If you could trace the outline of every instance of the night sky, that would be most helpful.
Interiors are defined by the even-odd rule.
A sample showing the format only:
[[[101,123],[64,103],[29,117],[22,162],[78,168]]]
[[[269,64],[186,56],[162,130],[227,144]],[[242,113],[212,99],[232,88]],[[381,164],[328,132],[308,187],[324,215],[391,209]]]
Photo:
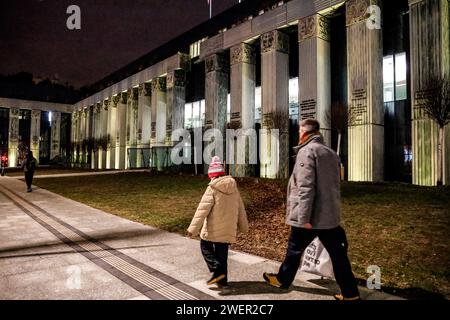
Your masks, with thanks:
[[[61,83],[69,83],[77,88],[95,82],[198,24],[209,19],[209,8],[206,0],[43,0],[0,0],[0,75],[14,74],[23,71],[31,73],[35,76],[50,77],[58,74]],[[81,30],[69,30],[65,25],[69,16],[66,12],[68,5],[78,5],[81,10]],[[213,0],[213,16],[236,4],[239,0]]]

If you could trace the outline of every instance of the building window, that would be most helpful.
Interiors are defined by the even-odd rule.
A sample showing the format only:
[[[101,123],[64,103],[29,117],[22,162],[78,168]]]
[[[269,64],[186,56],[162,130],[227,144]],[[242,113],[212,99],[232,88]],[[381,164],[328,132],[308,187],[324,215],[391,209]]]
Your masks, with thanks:
[[[383,92],[384,102],[390,102],[403,100],[407,100],[407,72],[406,57],[406,53],[402,52],[394,55],[390,55],[383,58]]]
[[[196,57],[200,56],[200,49],[201,43],[207,39],[208,38],[204,38],[191,44],[189,50],[191,51],[189,52],[191,59],[192,59]]]

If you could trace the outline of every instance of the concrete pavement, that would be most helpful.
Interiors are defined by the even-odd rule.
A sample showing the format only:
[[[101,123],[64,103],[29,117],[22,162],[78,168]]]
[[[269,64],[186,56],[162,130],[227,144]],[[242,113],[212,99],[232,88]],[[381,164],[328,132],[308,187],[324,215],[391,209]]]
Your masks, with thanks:
[[[288,291],[269,287],[262,281],[263,271],[276,272],[280,263],[263,258],[230,250],[229,265],[229,289],[221,291],[214,287],[210,288],[205,283],[210,275],[200,253],[198,241],[137,223],[93,208],[34,186],[32,193],[26,193],[25,183],[17,178],[0,177],[0,299],[182,299],[250,299],[270,300],[291,299],[328,300],[337,289],[336,284],[332,281],[321,280],[319,277],[299,272],[293,286]],[[389,295],[361,288],[362,297],[366,299],[398,299]]]

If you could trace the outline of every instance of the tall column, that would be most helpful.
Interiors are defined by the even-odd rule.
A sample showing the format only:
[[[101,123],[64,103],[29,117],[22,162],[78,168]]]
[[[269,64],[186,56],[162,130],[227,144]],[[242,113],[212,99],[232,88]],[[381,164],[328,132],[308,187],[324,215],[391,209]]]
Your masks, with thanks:
[[[348,97],[350,111],[354,118],[349,127],[348,145],[349,171],[348,177],[350,181],[382,181],[384,177],[384,129],[383,84],[382,63],[383,53],[382,30],[368,27],[368,19],[367,10],[370,5],[377,4],[375,0],[349,0],[346,4],[347,43]]]
[[[76,158],[76,154],[77,134],[77,114],[78,114],[75,110],[73,113],[72,111],[71,126],[71,135],[70,139],[71,143],[71,155],[72,159],[71,160],[72,166],[73,168]]]
[[[318,14],[300,19],[298,27],[299,39],[299,106],[300,120],[309,119],[316,119],[320,122],[321,128],[325,143],[329,146],[331,145],[331,125],[330,120],[331,98],[331,77],[330,54],[330,39],[329,22],[327,18]]]
[[[98,169],[106,169],[106,156],[108,140],[108,108],[109,100],[103,100],[100,104],[99,128],[99,132],[98,136],[99,138],[98,155]]]
[[[116,160],[115,162],[116,154],[116,147],[117,125],[117,106],[120,98],[120,94],[112,97],[109,107],[107,101],[105,101],[105,104],[108,109],[108,138],[107,163],[107,169],[115,169],[116,165]]]
[[[93,112],[93,150],[92,163],[91,168],[94,169],[98,169],[99,167],[99,159],[100,149],[101,149],[99,144],[100,140],[101,128],[100,115],[101,117],[101,111],[103,107],[103,102],[99,102],[95,104]]]
[[[137,147],[139,148],[137,154],[137,167],[140,168],[148,165],[147,161],[149,156],[148,151],[146,148],[150,148],[151,130],[151,125],[152,121],[151,114],[151,83],[144,83],[139,86],[138,107],[137,135]]]
[[[55,112],[52,112],[51,135],[51,144],[50,159],[52,159],[57,156],[60,156],[60,142],[61,120],[61,112],[53,111]]]
[[[230,173],[234,176],[240,177],[251,176],[255,174],[254,170],[255,166],[250,164],[250,160],[256,157],[255,151],[256,144],[253,145],[248,130],[254,129],[255,115],[255,97],[256,69],[255,65],[256,61],[255,52],[255,48],[250,45],[245,43],[241,43],[231,48],[230,53],[230,75],[231,79],[230,83],[231,113],[230,121],[231,119],[230,129],[241,129],[244,136],[233,140],[233,154],[227,152],[228,156],[232,156],[235,164],[230,166]],[[244,159],[239,158],[240,152],[243,152]],[[243,160],[245,163],[239,163]]]
[[[214,137],[216,144],[216,148],[221,144],[222,150],[224,150],[223,145],[225,138],[225,131],[227,119],[227,102],[228,90],[229,68],[229,64],[228,57],[222,54],[213,54],[205,59],[205,69],[206,73],[205,78],[205,129],[217,129],[222,133],[222,137]],[[207,171],[209,159],[205,159],[205,171]],[[218,156],[224,157],[224,154]]]
[[[116,148],[115,169],[125,169],[126,157],[126,138],[127,116],[127,92],[123,92],[118,95],[119,99],[117,106],[116,129]]]
[[[289,71],[289,36],[277,30],[275,30],[261,35],[261,56],[262,114],[262,129],[264,129],[261,136],[261,164],[260,168],[261,172],[261,177],[272,178],[287,178],[289,174],[289,138],[288,134],[289,128],[289,107],[288,103]],[[277,140],[275,132],[271,129],[278,129],[279,137]]]
[[[133,88],[128,90],[127,111],[126,144],[126,161],[125,168],[135,168],[137,163],[136,155],[137,139],[138,105],[138,88]]]
[[[8,167],[14,167],[18,165],[18,154],[19,132],[19,120],[20,110],[17,108],[11,108],[9,115],[9,130],[8,153]]]
[[[30,144],[30,148],[33,153],[34,157],[38,160],[39,160],[40,135],[41,111],[39,110],[32,110],[31,113],[31,131]]]
[[[152,80],[151,108],[152,134],[151,138],[152,154],[152,166],[157,168],[158,171],[162,171],[165,166],[167,155],[166,149],[164,148],[165,144],[166,130],[166,81],[165,77],[159,77]]]
[[[422,106],[422,98],[427,95],[424,87],[431,78],[450,76],[450,47],[449,30],[450,26],[449,15],[449,0],[409,0],[410,12],[410,29],[411,67],[412,127],[412,170],[413,184],[428,186],[436,185],[438,174],[438,134],[439,127],[425,115]],[[450,184],[450,124],[444,128],[443,163],[443,184]]]
[[[172,142],[172,131],[175,130],[184,128],[184,118],[185,96],[185,84],[186,80],[185,71],[181,69],[178,69],[168,72],[167,77],[167,95],[166,130],[166,137],[165,142],[167,146],[173,146],[175,142]]]
[[[82,112],[81,129],[81,162],[83,166],[87,163],[87,154],[88,124],[89,112],[87,107],[80,112]]]
[[[78,110],[77,115],[77,129],[76,127],[77,136],[76,155],[77,153],[76,161],[77,165],[81,164],[82,163],[83,155],[83,151],[81,147],[82,146],[83,134],[83,130],[82,132],[84,120],[84,114],[83,110]]]

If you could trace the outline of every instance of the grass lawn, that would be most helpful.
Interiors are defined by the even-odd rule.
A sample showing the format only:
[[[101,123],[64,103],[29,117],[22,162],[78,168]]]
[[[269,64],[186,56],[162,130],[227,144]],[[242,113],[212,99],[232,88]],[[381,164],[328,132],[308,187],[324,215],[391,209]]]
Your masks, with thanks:
[[[368,276],[365,269],[370,265],[377,265],[381,268],[382,290],[408,298],[450,298],[450,187],[433,188],[394,183],[342,183],[342,207],[343,225],[346,229],[350,247],[349,254],[355,273],[363,285]],[[183,176],[143,173],[126,173],[113,175],[42,179],[36,180],[36,185],[97,208],[136,221],[183,234],[189,224],[208,181],[206,177]],[[289,229],[284,223],[286,181],[249,178],[238,179],[238,184],[245,201],[250,223],[250,234],[240,235],[234,249],[240,250],[280,261],[284,256]]]

